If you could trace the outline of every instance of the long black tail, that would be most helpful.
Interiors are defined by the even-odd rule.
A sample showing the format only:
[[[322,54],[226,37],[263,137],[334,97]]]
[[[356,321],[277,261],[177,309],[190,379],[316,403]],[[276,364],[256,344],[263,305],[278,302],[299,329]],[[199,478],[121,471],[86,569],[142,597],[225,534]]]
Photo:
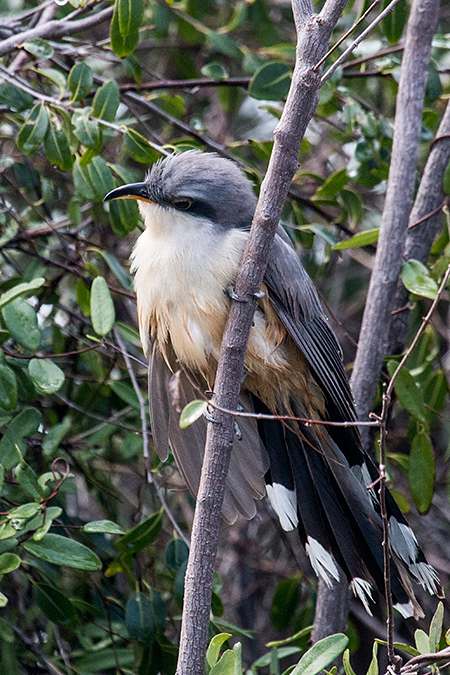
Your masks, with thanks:
[[[382,527],[378,495],[375,488],[367,489],[378,477],[378,471],[372,461],[359,450],[344,454],[324,427],[317,431],[300,423],[258,419],[260,439],[268,454],[270,467],[266,475],[268,497],[285,530],[297,529],[314,570],[329,585],[339,578],[340,567],[355,595],[360,598],[369,614],[373,583],[384,593],[382,538]],[[387,492],[387,501],[392,559],[391,572],[391,585],[394,605],[404,617],[423,615],[408,580],[413,579],[431,593],[442,597],[442,591],[436,571],[426,561],[413,532],[406,522],[391,495]],[[254,396],[255,412],[270,413],[266,406]],[[295,415],[303,417],[302,411],[295,411],[295,402],[292,406]],[[348,456],[357,460],[353,466],[349,466]],[[342,441],[345,437],[335,439]]]

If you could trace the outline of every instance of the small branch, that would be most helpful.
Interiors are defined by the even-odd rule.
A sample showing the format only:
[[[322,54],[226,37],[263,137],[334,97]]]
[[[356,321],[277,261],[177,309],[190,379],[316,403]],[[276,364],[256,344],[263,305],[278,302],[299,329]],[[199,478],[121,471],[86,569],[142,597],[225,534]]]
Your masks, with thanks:
[[[369,25],[352,43],[322,77],[321,81],[321,85],[328,80],[335,71],[345,60],[349,54],[353,52],[356,48],[365,38],[392,10],[399,0],[391,0],[390,4],[379,14],[377,18],[372,21]]]
[[[143,444],[143,452],[146,469],[146,477],[147,483],[153,485],[160,501],[171,523],[178,535],[186,544],[189,548],[189,540],[180,528],[165,499],[164,493],[152,473],[150,463],[149,444],[148,440],[149,436],[147,421],[147,403],[144,399],[135,375],[130,358],[123,341],[117,329],[115,327],[114,335],[123,356],[132,384],[133,388],[138,399],[141,419]]]
[[[198,78],[182,80],[163,80],[152,82],[144,83],[139,86],[134,83],[127,83],[119,85],[119,91],[145,91],[163,89],[177,88],[218,87],[222,86],[235,87],[237,86],[248,87],[251,77],[231,77],[222,79],[206,78]]]
[[[110,6],[98,12],[93,12],[87,17],[77,20],[70,20],[70,15],[60,20],[50,21],[44,24],[39,24],[33,28],[14,35],[2,41],[0,45],[0,57],[4,56],[15,49],[25,41],[41,38],[61,37],[65,35],[70,35],[80,31],[84,31],[92,26],[96,26],[101,23],[108,20],[112,17],[114,7]],[[79,10],[76,10],[77,15]]]
[[[332,47],[322,58],[314,67],[314,70],[317,70],[326,60],[352,33],[360,24],[372,10],[381,0],[374,0],[374,1],[358,20],[354,23],[351,27]]]
[[[447,203],[447,200],[444,200],[441,204],[430,212],[425,215],[418,220],[408,225],[408,229],[412,229],[416,227],[420,224],[426,221],[433,216],[439,213]]]

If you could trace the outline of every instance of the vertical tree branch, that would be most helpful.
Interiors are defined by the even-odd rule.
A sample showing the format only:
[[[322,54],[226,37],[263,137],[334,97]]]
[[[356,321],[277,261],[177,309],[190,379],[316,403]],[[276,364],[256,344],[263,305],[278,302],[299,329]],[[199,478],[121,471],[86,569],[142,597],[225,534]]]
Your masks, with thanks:
[[[407,231],[408,220],[412,206],[416,173],[416,164],[422,117],[423,105],[432,38],[436,28],[439,10],[439,0],[414,0],[408,24],[397,103],[391,165],[375,264],[370,283],[351,383],[360,419],[366,419],[372,407],[379,375],[388,340],[391,317]],[[363,428],[362,433],[366,446],[369,436]]]
[[[317,104],[321,72],[314,72],[314,66],[326,51],[335,22],[346,3],[345,0],[328,0],[327,10],[334,19],[328,21],[314,14],[309,0],[292,0],[297,32],[297,56],[291,87],[281,119],[275,131],[275,140],[267,174],[262,184],[251,232],[237,279],[235,290],[239,298],[246,298],[248,302],[232,302],[229,318],[225,329],[215,384],[214,403],[223,408],[236,409],[242,378],[245,352],[257,299],[249,295],[259,290],[283,205],[292,179],[298,167],[298,155],[302,138]],[[208,425],[205,455],[194,519],[189,560],[186,574],[183,616],[177,675],[203,675],[208,631],[212,583],[220,522],[220,516],[234,432],[233,417],[215,409],[213,415],[216,423]]]
[[[447,107],[438,130],[429,155],[409,220],[409,227],[403,257],[405,261],[413,258],[425,263],[427,260],[442,217],[440,206],[444,201],[443,179],[446,168],[450,160],[450,103]],[[406,342],[411,316],[411,311],[403,311],[397,313],[393,316],[389,343],[390,353],[398,353],[402,351]],[[410,293],[399,280],[394,304],[394,308],[403,308],[406,304]],[[433,214],[421,222],[416,226],[410,227],[422,219],[428,214]]]

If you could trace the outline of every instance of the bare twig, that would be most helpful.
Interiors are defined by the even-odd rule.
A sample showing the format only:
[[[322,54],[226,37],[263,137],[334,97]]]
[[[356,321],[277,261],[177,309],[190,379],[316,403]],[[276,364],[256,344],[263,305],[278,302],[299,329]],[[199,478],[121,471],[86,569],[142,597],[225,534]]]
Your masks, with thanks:
[[[356,48],[365,38],[392,10],[399,0],[392,0],[389,4],[352,43],[328,70],[322,77],[321,84],[327,81],[335,71],[345,60],[349,54],[353,52]]]
[[[2,41],[0,45],[0,57],[5,55],[14,50],[25,41],[40,38],[60,37],[66,35],[70,35],[80,31],[84,31],[92,26],[97,25],[108,20],[112,17],[114,7],[110,6],[98,12],[93,12],[84,18],[76,20],[70,20],[71,14],[59,20],[50,21],[46,23],[40,24],[31,29],[16,34]],[[74,14],[78,15],[78,10],[75,10]]]

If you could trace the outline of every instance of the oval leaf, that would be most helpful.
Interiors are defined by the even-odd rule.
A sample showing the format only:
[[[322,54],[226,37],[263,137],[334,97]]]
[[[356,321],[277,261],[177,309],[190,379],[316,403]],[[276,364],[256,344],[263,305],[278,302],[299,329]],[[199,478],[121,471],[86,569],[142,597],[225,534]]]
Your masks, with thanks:
[[[31,359],[28,367],[28,371],[34,385],[39,392],[47,394],[54,393],[59,390],[64,382],[65,376],[63,371],[55,364],[49,360],[39,359]]]
[[[432,299],[435,299],[438,289],[438,284],[430,276],[428,268],[418,260],[410,259],[403,264],[401,275],[402,281],[407,290],[415,294]]]
[[[208,665],[212,668],[217,662],[219,657],[221,647],[232,635],[229,633],[220,633],[212,638],[208,648],[206,657]]]
[[[154,149],[142,135],[132,129],[128,129],[124,136],[124,148],[130,157],[136,161],[141,163],[150,164],[154,163],[161,155],[158,151]]]
[[[110,332],[114,324],[115,318],[115,313],[114,306],[109,289],[104,278],[99,276],[94,279],[91,289],[90,309],[93,328],[98,335],[105,335]]]
[[[142,522],[126,533],[126,535],[117,541],[115,545],[120,551],[128,553],[135,553],[145,548],[156,539],[161,529],[162,523],[162,512],[154,514]]]
[[[83,99],[90,91],[93,83],[93,73],[90,67],[86,63],[82,62],[73,66],[69,74],[67,82],[67,86],[72,95],[71,102]]]
[[[185,562],[188,558],[189,552],[189,548],[183,540],[178,538],[174,538],[169,543],[166,548],[165,554],[166,564],[169,570],[174,573],[177,573],[179,569]]]
[[[142,23],[144,11],[144,0],[116,0],[115,7],[115,12],[117,9],[119,31],[120,31],[121,36],[125,38],[139,29]]]
[[[45,278],[39,277],[30,282],[21,283],[15,286],[4,293],[0,295],[0,309],[1,309],[19,296],[31,293],[43,286],[45,282]]]
[[[69,171],[72,169],[74,158],[70,150],[69,143],[65,133],[62,129],[58,129],[54,123],[50,122],[47,132],[44,139],[44,148],[46,156],[51,164],[56,164],[62,171]]]
[[[21,562],[20,558],[16,554],[10,553],[4,553],[0,555],[0,575],[9,573],[15,570],[20,566]]]
[[[119,534],[123,535],[125,533],[120,526],[115,523],[111,521],[105,520],[98,521],[94,521],[84,524],[83,531],[90,533],[98,533]]]
[[[24,549],[29,553],[38,558],[50,563],[57,565],[61,565],[88,571],[95,571],[101,569],[102,563],[96,554],[87,547],[76,541],[63,536],[49,533],[40,541],[27,540],[23,545]]]
[[[348,643],[349,639],[346,635],[338,633],[327,637],[314,644],[302,657],[297,665],[290,675],[317,675],[338,656],[342,653]]]
[[[105,121],[114,122],[120,101],[119,90],[117,83],[113,80],[109,80],[102,85],[97,91],[93,100],[93,108],[92,113],[94,117],[105,120]]]
[[[433,450],[429,437],[423,433],[419,433],[414,436],[412,443],[410,457],[408,477],[411,494],[418,510],[422,514],[427,513],[430,507],[434,491],[435,469],[435,464]]]
[[[277,62],[273,62],[264,65],[256,71],[250,82],[248,90],[249,95],[259,100],[268,100],[277,101],[286,98],[289,91],[291,80],[291,69],[285,63]]]
[[[111,46],[114,52],[119,58],[123,58],[129,56],[135,49],[139,41],[139,30],[137,29],[130,32],[127,36],[123,36],[120,31],[118,5],[116,2],[114,9],[113,17],[110,26],[110,36]]]
[[[414,417],[421,422],[427,424],[427,415],[421,391],[416,384],[414,379],[407,369],[402,368],[397,376],[394,386],[395,393],[401,405]],[[397,363],[392,360],[387,363],[388,372],[392,378],[397,367]]]
[[[198,400],[194,400],[187,404],[182,411],[180,415],[179,421],[179,425],[181,429],[183,429],[191,425],[198,419],[207,411],[208,403],[207,401]]]
[[[63,625],[69,623],[75,614],[75,609],[72,603],[64,593],[53,587],[46,584],[35,584],[33,587],[33,596],[36,603],[41,610],[48,619],[56,624]]]
[[[17,456],[16,445],[20,445],[23,437],[29,436],[37,432],[42,421],[42,417],[39,411],[30,407],[23,410],[10,422],[0,442],[0,463],[4,466],[5,470],[9,470],[17,464]]]
[[[47,111],[43,103],[41,103],[33,107],[18,135],[17,144],[23,154],[28,155],[32,153],[37,149],[44,139],[48,125],[48,118]]]
[[[369,245],[374,243],[378,241],[379,233],[379,227],[374,229],[365,231],[354,235],[351,239],[344,241],[338,243],[333,246],[333,250],[342,250]]]
[[[6,326],[17,343],[23,347],[31,351],[35,351],[39,348],[41,337],[35,310],[23,299],[19,297],[5,306],[2,310],[2,315]]]
[[[15,410],[17,406],[17,382],[16,377],[12,369],[7,366],[0,365],[0,407],[6,410]]]
[[[136,592],[131,594],[126,604],[125,617],[125,621],[129,637],[138,642],[148,643],[156,638],[156,627],[152,607],[148,598],[142,592]]]

